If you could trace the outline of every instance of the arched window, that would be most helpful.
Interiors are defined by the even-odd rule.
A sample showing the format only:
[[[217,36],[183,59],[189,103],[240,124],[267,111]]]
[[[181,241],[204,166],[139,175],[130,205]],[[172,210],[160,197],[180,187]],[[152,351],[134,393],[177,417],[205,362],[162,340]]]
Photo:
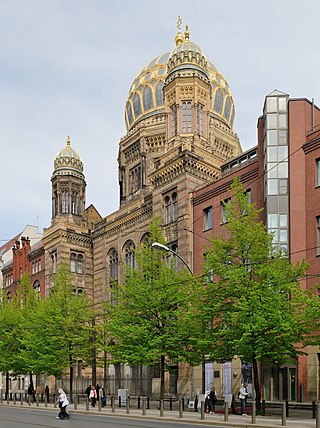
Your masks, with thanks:
[[[165,199],[165,220],[166,224],[169,224],[171,221],[171,200],[169,196],[166,196]]]
[[[178,270],[178,263],[179,259],[177,255],[172,253],[173,259],[173,267],[177,272]],[[177,244],[173,244],[171,247],[171,248],[173,252],[178,254],[178,246]]]
[[[156,98],[156,103],[157,107],[162,106],[163,104],[163,84],[161,83],[159,83],[156,88],[155,94]]]
[[[33,286],[35,293],[38,293],[36,294],[40,293],[40,283],[37,279],[33,285]]]
[[[71,253],[70,258],[70,271],[73,273],[77,272],[76,271],[76,261],[77,257],[75,253]]]
[[[112,250],[111,251],[109,257],[109,282],[118,282],[118,252],[114,249]]]
[[[35,266],[33,261],[32,264],[32,272],[30,273],[34,274],[35,272]]]
[[[69,208],[68,203],[68,192],[62,192],[62,213],[64,214],[68,213]]]
[[[227,98],[225,105],[224,111],[224,115],[225,119],[229,120],[231,107],[231,103],[229,98]]]
[[[78,200],[79,200],[78,196],[76,192],[72,192],[71,199],[71,213],[74,214],[79,214],[79,204]]]
[[[173,221],[176,221],[178,217],[178,198],[177,193],[173,193],[172,195],[172,199],[173,211],[172,213]]]
[[[137,93],[134,98],[134,113],[136,118],[141,115],[142,110],[141,109],[141,104],[140,97]]]
[[[174,104],[171,108],[171,136],[173,136],[177,135],[177,106],[175,105]]]
[[[83,274],[84,272],[84,258],[82,254],[78,254],[77,259],[77,273],[79,274]]]
[[[198,103],[196,110],[196,123],[197,133],[201,136],[203,136],[203,105],[199,104]]]
[[[191,133],[192,129],[192,105],[191,101],[186,101],[188,102],[182,102],[182,133]]]
[[[152,92],[149,86],[147,86],[144,92],[143,96],[143,100],[144,110],[147,111],[153,108],[154,107],[153,104]]]
[[[215,97],[214,108],[214,109],[216,112],[221,114],[222,113],[223,103],[223,95],[221,91],[219,89],[216,93]]]
[[[133,121],[133,117],[131,104],[128,100],[127,106],[127,110],[128,120],[130,124],[130,126]]]
[[[38,270],[41,271],[41,259],[39,259],[38,262]]]
[[[130,242],[130,243],[126,245],[125,254],[125,259],[126,265],[133,269],[135,269],[136,265],[135,252],[135,247],[133,242]]]

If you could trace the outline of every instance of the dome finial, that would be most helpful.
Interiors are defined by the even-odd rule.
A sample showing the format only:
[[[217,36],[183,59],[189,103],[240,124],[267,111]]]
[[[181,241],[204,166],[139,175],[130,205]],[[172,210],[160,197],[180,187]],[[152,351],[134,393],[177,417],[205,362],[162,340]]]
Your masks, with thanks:
[[[184,42],[184,39],[182,33],[181,35],[181,30],[182,20],[180,16],[178,16],[177,26],[178,30],[178,32],[175,38],[176,45],[178,45]]]
[[[185,37],[185,40],[189,40],[190,34],[189,30],[188,25],[186,25],[185,34],[184,33]]]
[[[67,146],[70,146],[71,145],[70,136],[67,136]]]

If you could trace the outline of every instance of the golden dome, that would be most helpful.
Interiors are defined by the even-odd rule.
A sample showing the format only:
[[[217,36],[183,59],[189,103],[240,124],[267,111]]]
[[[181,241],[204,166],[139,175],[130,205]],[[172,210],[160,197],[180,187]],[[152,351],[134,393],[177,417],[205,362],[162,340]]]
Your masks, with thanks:
[[[231,129],[233,128],[235,113],[235,108],[233,98],[228,84],[224,77],[212,62],[208,61],[199,46],[189,40],[189,31],[186,27],[185,39],[176,45],[173,50],[156,57],[145,66],[132,83],[126,103],[125,119],[127,130],[129,130],[138,122],[143,119],[164,111],[163,88],[166,78],[175,70],[186,68],[192,68],[204,73],[211,85],[211,97],[210,110],[211,116],[218,118]]]
[[[78,153],[71,147],[71,143],[70,138],[68,135],[66,147],[59,151],[55,158],[54,163],[54,175],[79,175],[79,172],[83,178],[83,164]]]

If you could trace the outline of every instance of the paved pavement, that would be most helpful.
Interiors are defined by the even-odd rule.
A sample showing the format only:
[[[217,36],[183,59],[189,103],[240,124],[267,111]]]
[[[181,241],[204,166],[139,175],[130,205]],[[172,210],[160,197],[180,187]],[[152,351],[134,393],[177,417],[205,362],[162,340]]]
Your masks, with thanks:
[[[179,411],[164,410],[163,416],[160,416],[160,410],[156,409],[147,409],[144,416],[142,409],[121,407],[115,407],[114,410],[108,406],[101,409],[97,407],[91,407],[87,408],[86,403],[77,405],[71,404],[67,407],[71,415],[75,412],[80,413],[119,416],[133,418],[137,419],[142,418],[180,422],[191,423],[198,426],[209,426],[249,428],[276,428],[286,426],[289,428],[320,428],[320,420],[317,425],[316,419],[308,418],[301,416],[290,417],[286,418],[284,426],[281,415],[271,416],[257,416],[254,424],[251,415],[245,416],[229,414],[227,420],[223,412],[217,412],[214,414],[204,414],[204,419],[201,419],[201,413],[185,411],[183,413],[183,418],[179,417]],[[49,402],[46,407],[44,403],[34,403],[29,405],[31,407],[40,411],[43,409],[58,412],[58,408]],[[21,407],[21,401],[15,403],[3,401],[0,406],[12,406]],[[24,402],[22,407],[28,408],[29,404]]]

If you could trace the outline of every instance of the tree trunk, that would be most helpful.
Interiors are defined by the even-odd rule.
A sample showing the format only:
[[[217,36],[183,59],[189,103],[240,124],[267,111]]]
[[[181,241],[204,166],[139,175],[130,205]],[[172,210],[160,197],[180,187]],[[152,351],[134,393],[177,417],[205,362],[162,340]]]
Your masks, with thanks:
[[[165,370],[165,356],[163,355],[161,356],[160,365],[160,399],[164,399],[164,386],[165,376],[164,378]]]
[[[253,368],[254,384],[255,394],[256,404],[256,408],[257,412],[261,413],[261,402],[260,389],[260,385],[258,373],[258,367],[256,358],[253,355],[252,362]]]
[[[73,371],[73,364],[72,357],[73,356],[69,355],[69,362],[70,366],[69,367],[70,385],[70,400],[72,404],[73,402]]]

